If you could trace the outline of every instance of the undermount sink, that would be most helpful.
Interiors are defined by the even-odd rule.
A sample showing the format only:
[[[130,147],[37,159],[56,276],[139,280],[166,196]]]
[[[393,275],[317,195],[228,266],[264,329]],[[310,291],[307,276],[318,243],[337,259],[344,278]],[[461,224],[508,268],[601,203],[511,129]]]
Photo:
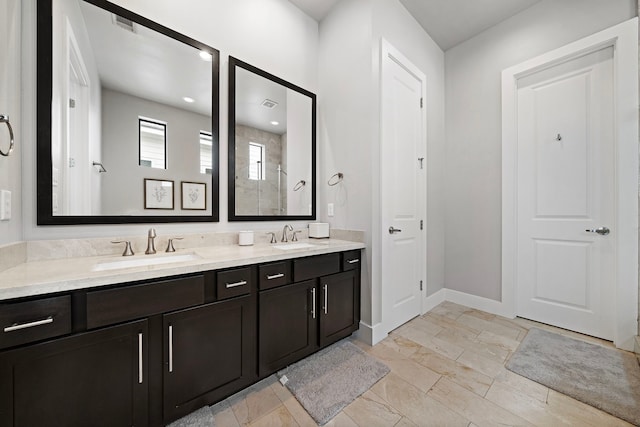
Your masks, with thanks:
[[[291,250],[309,248],[315,247],[317,245],[306,243],[288,243],[284,244],[281,244],[273,245],[274,248],[282,250]]]
[[[202,259],[199,255],[192,253],[187,253],[185,254],[153,256],[143,256],[132,258],[100,262],[95,265],[92,271],[102,271],[138,267],[175,263],[191,261]]]

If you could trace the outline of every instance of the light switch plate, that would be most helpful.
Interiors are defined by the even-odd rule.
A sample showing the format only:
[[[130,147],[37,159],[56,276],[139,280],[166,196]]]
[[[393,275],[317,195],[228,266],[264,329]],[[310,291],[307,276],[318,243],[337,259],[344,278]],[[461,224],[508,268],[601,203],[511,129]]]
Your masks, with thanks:
[[[11,219],[11,192],[7,190],[0,190],[0,221],[7,221]]]
[[[328,203],[327,208],[327,214],[329,217],[333,217],[334,215],[334,204],[332,203]]]

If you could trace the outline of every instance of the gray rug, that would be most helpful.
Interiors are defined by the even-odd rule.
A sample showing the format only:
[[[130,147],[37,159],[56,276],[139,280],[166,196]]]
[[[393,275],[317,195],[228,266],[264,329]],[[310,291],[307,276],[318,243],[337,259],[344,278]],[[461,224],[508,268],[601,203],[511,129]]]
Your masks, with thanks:
[[[640,367],[634,354],[607,348],[570,338],[536,328],[532,328],[522,342],[505,367],[516,373],[636,425],[640,425]]]
[[[361,350],[349,341],[343,340],[279,372],[278,377],[285,375],[288,379],[286,386],[316,422],[320,425],[326,424],[346,406],[386,375],[390,371],[387,366]]]

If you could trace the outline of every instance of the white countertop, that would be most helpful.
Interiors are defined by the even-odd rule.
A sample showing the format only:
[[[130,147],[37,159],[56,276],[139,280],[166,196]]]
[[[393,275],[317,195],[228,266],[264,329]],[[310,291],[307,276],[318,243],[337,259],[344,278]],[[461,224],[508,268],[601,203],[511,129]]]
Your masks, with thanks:
[[[159,253],[152,255],[135,255],[130,257],[114,256],[95,256],[36,261],[23,263],[0,273],[0,300],[4,300],[16,298],[104,286],[109,285],[234,267],[275,261],[365,248],[364,243],[332,239],[325,240],[302,240],[296,243],[307,243],[314,246],[297,249],[287,250],[278,249],[269,244],[258,244],[251,246],[226,245],[177,250],[174,254]],[[179,262],[97,271],[93,270],[98,264],[139,259],[143,261],[152,257],[169,257],[187,254],[193,254],[196,259]],[[287,245],[297,244],[293,242]]]

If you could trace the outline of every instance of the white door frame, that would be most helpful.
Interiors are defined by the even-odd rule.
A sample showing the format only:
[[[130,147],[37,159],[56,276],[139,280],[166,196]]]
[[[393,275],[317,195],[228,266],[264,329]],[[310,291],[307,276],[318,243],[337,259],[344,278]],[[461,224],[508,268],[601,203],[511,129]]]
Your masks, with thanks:
[[[507,314],[516,317],[517,266],[517,79],[609,46],[614,48],[614,65],[615,141],[616,223],[618,238],[616,250],[615,293],[615,323],[614,342],[617,347],[633,351],[634,336],[638,334],[638,196],[639,174],[638,85],[638,17],[630,20],[507,69],[502,72],[502,303]]]
[[[380,86],[381,101],[385,73],[385,58],[389,58],[397,63],[417,78],[422,81],[422,91],[421,96],[424,102],[421,115],[422,123],[422,153],[424,169],[424,181],[420,182],[418,191],[422,191],[423,199],[420,204],[421,216],[425,222],[420,238],[420,249],[421,255],[425,262],[421,267],[420,278],[423,283],[420,301],[420,315],[426,313],[425,299],[427,287],[426,244],[427,216],[427,197],[426,193],[427,185],[427,106],[426,87],[427,83],[426,75],[405,56],[385,39],[381,38]],[[391,298],[385,298],[389,290],[389,284],[381,283],[383,336],[390,332],[386,314],[390,309]],[[385,107],[384,102],[380,102],[380,110],[380,162],[385,161],[382,155],[384,142],[382,139],[384,132],[383,112]],[[377,233],[380,237],[378,241],[381,246],[386,224],[382,224],[381,217],[377,223],[378,227]],[[380,183],[379,192],[379,205],[382,210],[382,183]],[[374,344],[379,341],[374,340]]]

